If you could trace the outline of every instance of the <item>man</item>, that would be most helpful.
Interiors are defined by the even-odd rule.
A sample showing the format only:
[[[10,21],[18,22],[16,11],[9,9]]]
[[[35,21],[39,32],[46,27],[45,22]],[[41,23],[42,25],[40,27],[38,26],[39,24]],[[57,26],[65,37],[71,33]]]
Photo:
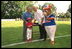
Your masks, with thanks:
[[[27,21],[27,18],[32,18],[32,13],[31,15],[32,9],[31,7],[26,7],[26,12],[24,12],[22,16],[24,28],[23,26],[24,30],[23,28],[23,40],[26,40],[27,39],[26,34],[27,29],[26,25]]]
[[[34,18],[37,22],[38,21],[40,33],[40,39],[43,39],[43,37],[45,41],[46,39],[46,32],[44,27],[41,23],[43,16],[44,18],[43,12],[39,9],[37,8],[39,7],[34,6],[32,7],[34,11]]]

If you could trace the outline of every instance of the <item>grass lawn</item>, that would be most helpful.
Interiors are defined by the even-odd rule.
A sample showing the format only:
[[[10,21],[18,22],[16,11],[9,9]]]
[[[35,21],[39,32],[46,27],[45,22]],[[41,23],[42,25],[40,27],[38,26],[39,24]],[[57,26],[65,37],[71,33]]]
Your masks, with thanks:
[[[19,42],[23,42],[23,22],[21,21],[2,21],[1,24],[1,45],[5,45]],[[54,46],[50,45],[49,40],[43,41],[41,41],[29,43],[17,45],[8,47],[4,47],[7,48],[71,48],[71,36],[69,36],[67,37],[59,38],[55,39],[55,43],[56,42]],[[71,34],[71,22],[69,21],[56,21],[57,26],[56,35],[56,36],[60,36],[69,35]],[[34,26],[33,29],[34,27],[33,32],[33,40],[40,38],[39,37],[39,30],[38,26]]]

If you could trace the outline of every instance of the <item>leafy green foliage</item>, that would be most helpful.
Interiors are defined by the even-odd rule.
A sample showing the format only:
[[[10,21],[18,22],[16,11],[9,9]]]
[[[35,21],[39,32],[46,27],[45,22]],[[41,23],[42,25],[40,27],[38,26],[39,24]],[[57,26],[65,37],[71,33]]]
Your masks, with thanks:
[[[10,18],[8,19],[13,18],[21,18],[22,12],[25,12],[26,11],[26,7],[29,6],[31,6],[35,3],[37,2],[29,1],[1,1],[1,15],[3,19],[6,18],[4,19]]]

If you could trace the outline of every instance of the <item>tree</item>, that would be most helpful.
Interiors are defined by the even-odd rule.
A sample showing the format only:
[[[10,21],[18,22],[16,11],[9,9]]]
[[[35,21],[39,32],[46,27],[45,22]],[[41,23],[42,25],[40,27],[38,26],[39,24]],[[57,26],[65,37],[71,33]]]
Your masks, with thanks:
[[[71,5],[70,3],[69,8],[67,11],[69,11],[71,14]]]
[[[39,9],[42,10],[42,6],[40,5],[39,4]]]
[[[71,18],[71,13],[70,12],[66,12],[65,15],[67,18]]]
[[[15,2],[16,1],[2,1],[1,4],[1,10],[2,14],[1,12],[2,18],[14,18],[17,12],[18,8],[19,8]]]
[[[15,18],[20,18],[22,14],[22,12],[25,12],[26,10],[27,5],[28,6],[32,6],[35,2],[36,4],[36,1],[1,1],[1,15],[3,19],[6,18],[4,19],[12,18],[10,19]]]
[[[71,4],[70,4],[68,9],[66,13],[65,12],[65,16],[68,18],[71,18]]]

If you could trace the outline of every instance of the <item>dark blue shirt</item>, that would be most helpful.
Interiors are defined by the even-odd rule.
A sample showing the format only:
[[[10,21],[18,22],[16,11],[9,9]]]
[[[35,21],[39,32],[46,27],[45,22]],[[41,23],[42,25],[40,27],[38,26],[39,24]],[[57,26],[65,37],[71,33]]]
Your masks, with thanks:
[[[27,20],[27,18],[33,18],[32,15],[32,13],[28,12],[24,12],[22,16],[23,21],[24,20]]]
[[[45,21],[44,26],[47,26],[56,25],[55,20],[46,20],[46,18],[49,18],[54,17],[55,19],[55,15],[51,14],[51,15],[45,17]],[[49,21],[51,22],[46,22]]]

